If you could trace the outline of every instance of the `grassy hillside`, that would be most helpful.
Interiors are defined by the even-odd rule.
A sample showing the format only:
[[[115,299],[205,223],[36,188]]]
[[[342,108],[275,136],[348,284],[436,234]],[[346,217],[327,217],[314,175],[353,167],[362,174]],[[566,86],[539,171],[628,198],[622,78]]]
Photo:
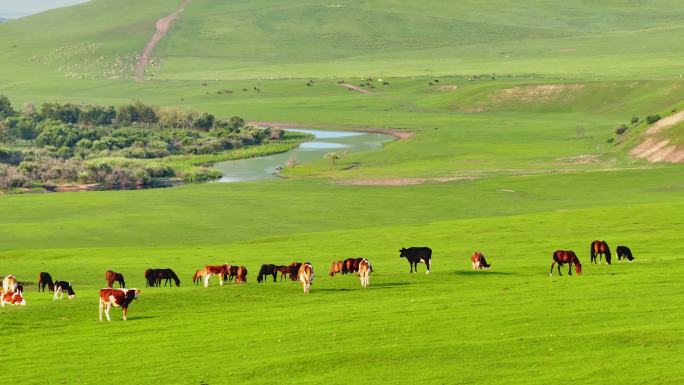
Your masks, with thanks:
[[[208,111],[222,118],[238,115],[253,121],[293,122],[320,128],[378,127],[408,129],[414,137],[390,143],[378,151],[345,155],[334,168],[323,160],[285,169],[288,180],[232,184],[209,184],[157,190],[0,196],[0,274],[14,273],[22,281],[33,282],[41,270],[73,282],[78,299],[53,303],[51,296],[26,285],[27,306],[0,310],[0,327],[13,341],[5,350],[13,364],[1,366],[6,377],[16,382],[127,383],[420,383],[677,384],[682,376],[682,283],[684,244],[680,238],[684,201],[681,165],[652,164],[629,158],[628,152],[646,130],[645,116],[681,110],[684,91],[677,54],[681,49],[683,5],[673,1],[555,1],[515,6],[503,1],[448,3],[430,0],[412,4],[395,1],[298,2],[193,0],[154,53],[157,57],[145,83],[133,83],[131,64],[153,32],[154,20],[173,11],[179,1],[98,0],[0,25],[0,92],[20,104],[47,101],[119,104],[135,99],[154,104]],[[145,288],[123,323],[117,308],[112,324],[98,324],[95,299],[107,268],[123,272],[130,286],[144,286],[143,271],[149,267],[172,267],[182,278],[181,288]],[[305,297],[296,283],[255,283],[261,263],[286,264],[295,260],[311,260],[317,272],[311,294]],[[205,288],[191,286],[190,275],[204,264],[239,263],[249,268],[248,284]],[[370,258],[375,268],[369,289],[362,289],[356,276],[326,277],[330,261],[358,255]],[[588,246],[595,239],[631,246],[636,262],[590,266]],[[433,273],[410,275],[397,250],[409,245],[427,245],[434,249]],[[583,276],[547,276],[553,250],[574,249],[585,266]],[[490,271],[472,272],[468,258],[477,249],[494,265]],[[345,89],[337,81],[358,85],[368,76],[376,80],[368,95]],[[630,125],[623,137],[614,132],[620,124]]]

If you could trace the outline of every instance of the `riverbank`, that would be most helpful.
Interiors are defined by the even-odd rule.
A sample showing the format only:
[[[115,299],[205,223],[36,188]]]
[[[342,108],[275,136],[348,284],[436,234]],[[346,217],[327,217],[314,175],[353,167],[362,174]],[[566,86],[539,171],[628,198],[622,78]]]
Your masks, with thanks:
[[[356,131],[384,134],[393,136],[397,140],[407,140],[411,138],[416,134],[408,129],[392,128],[388,128],[365,126],[334,125],[326,124],[319,124],[315,125],[307,124],[272,121],[250,121],[248,124],[265,128],[268,127],[284,129],[316,129],[333,130]]]

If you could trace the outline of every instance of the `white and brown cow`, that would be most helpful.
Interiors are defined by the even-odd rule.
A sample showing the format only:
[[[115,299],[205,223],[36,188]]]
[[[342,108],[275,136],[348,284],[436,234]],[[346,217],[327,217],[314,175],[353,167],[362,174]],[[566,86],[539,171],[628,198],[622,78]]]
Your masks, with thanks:
[[[128,307],[133,300],[137,299],[141,291],[135,288],[125,289],[122,288],[116,289],[105,288],[100,290],[99,295],[99,320],[102,321],[102,313],[104,309],[107,320],[111,321],[110,315],[109,313],[112,306],[122,308],[123,316],[123,321],[127,320],[127,311]]]
[[[20,305],[22,306],[26,304],[26,302],[23,296],[21,291],[7,291],[2,294],[0,299],[0,303],[3,308],[5,304],[16,305]]]
[[[204,287],[209,287],[209,280],[213,274],[219,276],[219,284],[222,286],[224,282],[226,275],[230,270],[230,265],[225,264],[221,265],[206,266],[201,270],[201,275],[204,281]]]
[[[304,293],[307,294],[309,293],[310,289],[314,276],[313,268],[311,264],[307,262],[301,265],[299,269],[298,274],[299,279],[303,286]]]
[[[18,284],[17,280],[15,276],[10,274],[4,277],[2,286],[3,290],[2,292],[3,294],[9,292],[14,293]]]
[[[369,276],[372,271],[372,267],[370,263],[367,259],[364,258],[359,264],[358,274],[360,278],[361,284],[364,288],[369,286]]]

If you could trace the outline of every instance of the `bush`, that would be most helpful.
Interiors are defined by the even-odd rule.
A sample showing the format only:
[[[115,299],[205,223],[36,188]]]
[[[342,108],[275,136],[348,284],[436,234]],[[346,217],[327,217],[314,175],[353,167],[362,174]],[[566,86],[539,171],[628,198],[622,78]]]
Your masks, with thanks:
[[[631,124],[635,124],[639,122],[639,117],[635,116],[633,116],[630,121]]]
[[[623,135],[627,130],[629,128],[625,125],[623,124],[621,125],[615,129],[615,133],[619,135]]]
[[[17,165],[22,162],[23,158],[23,153],[19,150],[7,148],[0,147],[0,163],[3,163],[13,165]]]
[[[654,114],[656,115],[648,115],[646,119],[647,123],[650,125],[656,122],[661,119],[661,116],[658,114]]]

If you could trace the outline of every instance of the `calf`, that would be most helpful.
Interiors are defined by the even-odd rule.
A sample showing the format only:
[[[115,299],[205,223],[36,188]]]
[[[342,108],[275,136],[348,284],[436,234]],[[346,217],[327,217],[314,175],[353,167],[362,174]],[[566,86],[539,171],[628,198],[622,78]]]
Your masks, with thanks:
[[[483,254],[479,252],[475,252],[470,258],[473,270],[489,269],[492,265],[488,264]]]
[[[50,274],[46,272],[40,272],[39,274],[38,285],[38,290],[44,292],[45,292],[46,285],[47,287],[50,292],[54,292],[54,284],[52,278]]]
[[[116,289],[106,288],[99,291],[99,319],[102,323],[102,313],[104,309],[107,320],[111,321],[110,315],[109,313],[112,306],[122,308],[123,316],[123,321],[127,320],[127,311],[128,307],[133,300],[137,299],[141,291],[135,288],[127,289]]]
[[[417,272],[417,264],[422,262],[426,264],[427,268],[426,274],[430,273],[431,264],[431,260],[432,250],[428,247],[410,247],[408,248],[402,248],[400,251],[400,258],[405,258],[409,261],[411,269],[410,272]]]
[[[65,281],[55,281],[54,286],[54,293],[53,300],[61,300],[65,292],[68,294],[69,299],[75,299],[75,293],[70,283]]]

